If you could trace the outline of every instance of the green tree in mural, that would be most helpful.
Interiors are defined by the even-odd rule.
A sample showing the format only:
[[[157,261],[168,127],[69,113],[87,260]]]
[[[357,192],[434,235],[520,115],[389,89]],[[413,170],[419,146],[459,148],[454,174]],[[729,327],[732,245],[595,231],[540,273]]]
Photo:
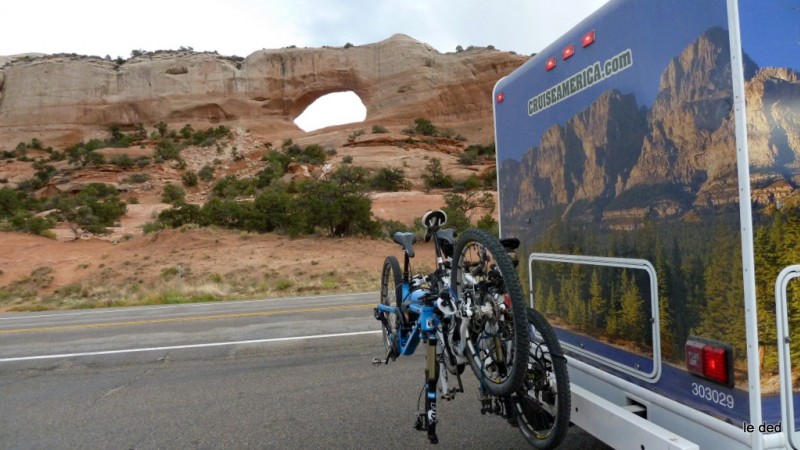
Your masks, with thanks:
[[[569,276],[564,280],[565,284],[562,284],[562,298],[566,303],[566,313],[568,321],[575,329],[584,330],[587,328],[587,308],[586,297],[583,293],[583,278],[584,278],[582,265],[578,264],[571,264]]]
[[[578,286],[571,280],[564,280],[566,284],[562,286],[562,299],[566,304],[566,318],[571,327],[575,329],[581,329],[585,316],[585,310],[584,305],[580,296]]]
[[[673,296],[671,291],[673,284],[672,268],[668,264],[665,250],[661,240],[657,240],[655,247],[655,256],[654,260],[656,272],[658,276],[658,296],[659,318],[659,327],[661,344],[662,356],[673,361],[678,353],[674,322],[674,309],[672,303]]]
[[[589,289],[589,298],[588,313],[589,327],[590,331],[596,332],[605,328],[605,324],[607,312],[607,307],[605,298],[603,297],[602,288],[597,270],[595,268],[592,273]]]
[[[545,303],[545,309],[546,313],[551,314],[557,314],[557,302],[555,293],[553,287],[551,286],[548,292]]]
[[[534,286],[533,295],[533,300],[534,308],[543,314],[547,313],[545,312],[545,301],[546,301],[541,280],[537,279]]]
[[[645,323],[645,314],[639,288],[636,283],[634,277],[625,270],[622,274],[622,283],[620,303],[619,328],[620,333],[628,339],[634,342],[641,343],[644,339],[644,332],[643,327]]]
[[[778,358],[776,345],[770,345],[777,340],[774,288],[779,271],[779,253],[773,235],[774,233],[779,240],[780,236],[778,221],[776,220],[771,227],[763,226],[756,229],[754,247],[755,247],[756,287],[758,310],[758,327],[760,344],[764,350],[762,364],[762,369],[769,373],[777,373],[778,367]]]
[[[736,358],[741,359],[746,356],[744,318],[744,301],[742,277],[741,248],[739,244],[738,235],[734,235],[731,231],[718,228],[713,232],[712,248],[710,256],[710,261],[705,271],[705,293],[707,301],[706,306],[701,315],[702,319],[695,332],[700,336],[715,339],[733,346]]]

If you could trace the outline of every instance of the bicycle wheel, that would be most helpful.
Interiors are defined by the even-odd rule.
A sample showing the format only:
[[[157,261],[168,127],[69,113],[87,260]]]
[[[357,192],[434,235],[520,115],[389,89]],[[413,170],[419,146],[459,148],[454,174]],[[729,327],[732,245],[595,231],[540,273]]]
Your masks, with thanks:
[[[522,387],[510,397],[515,408],[520,430],[530,444],[539,449],[553,449],[564,439],[568,428],[571,398],[569,380],[566,364],[559,342],[552,328],[546,320],[538,311],[527,308],[528,329],[531,342],[527,370]]]
[[[386,351],[395,359],[399,354],[399,346],[398,335],[401,323],[401,316],[400,307],[402,291],[402,275],[398,260],[393,256],[387,256],[382,267],[381,281],[380,300],[383,305],[397,307],[397,312],[393,314],[384,313],[386,320],[383,329],[383,340]]]
[[[483,389],[495,396],[504,396],[510,394],[521,386],[526,369],[529,344],[522,292],[513,264],[496,238],[483,230],[471,229],[461,235],[456,244],[452,265],[452,275],[458,300],[472,311],[471,318],[463,317],[462,320],[470,320],[466,345],[464,352]]]

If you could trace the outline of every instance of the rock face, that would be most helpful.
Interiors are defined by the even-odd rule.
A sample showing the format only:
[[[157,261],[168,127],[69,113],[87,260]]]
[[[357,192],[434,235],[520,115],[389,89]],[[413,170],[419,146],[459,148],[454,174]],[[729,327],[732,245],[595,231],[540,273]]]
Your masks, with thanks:
[[[646,130],[646,124],[632,95],[623,95],[616,91],[609,91],[600,96],[592,106],[570,119],[565,126],[554,126],[543,134],[540,147],[526,153],[520,165],[505,164],[504,183],[519,187],[503,190],[503,200],[509,211],[515,211],[516,205],[525,205],[540,209],[562,204],[566,205],[581,201],[607,200],[616,196],[616,181],[625,178],[640,154],[642,140]]]
[[[60,56],[19,58],[5,63],[0,71],[0,139],[20,135],[24,137],[69,133],[77,127],[107,128],[111,124],[121,125],[199,122],[237,124],[264,129],[296,128],[292,121],[320,96],[333,92],[353,90],[367,106],[367,120],[406,120],[421,116],[440,122],[486,119],[491,115],[491,92],[495,81],[523,63],[528,58],[508,53],[484,50],[441,54],[429,46],[404,35],[396,35],[376,44],[343,48],[262,50],[252,54],[242,61],[209,53],[173,52],[149,54],[130,59],[122,64],[96,58]]]

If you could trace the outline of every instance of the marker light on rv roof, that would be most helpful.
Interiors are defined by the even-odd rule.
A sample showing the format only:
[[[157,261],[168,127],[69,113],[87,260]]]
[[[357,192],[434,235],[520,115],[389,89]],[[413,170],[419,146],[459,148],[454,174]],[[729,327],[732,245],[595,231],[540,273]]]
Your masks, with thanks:
[[[502,103],[504,100],[504,94],[505,93],[501,92],[497,94],[496,99],[497,103]]]
[[[575,49],[573,44],[570,44],[569,46],[565,48],[562,52],[562,56],[564,60],[566,60],[573,56],[575,53]]]
[[[582,47],[587,47],[595,42],[595,30],[591,30],[583,36],[582,41]]]
[[[554,69],[556,67],[557,63],[556,57],[552,57],[548,59],[546,63],[546,71],[550,71]]]

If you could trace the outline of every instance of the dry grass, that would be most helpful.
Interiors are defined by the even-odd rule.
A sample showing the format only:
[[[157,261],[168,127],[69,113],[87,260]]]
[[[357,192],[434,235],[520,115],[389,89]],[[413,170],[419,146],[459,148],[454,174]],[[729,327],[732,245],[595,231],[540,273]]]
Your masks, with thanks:
[[[245,276],[230,274],[224,276],[217,273],[206,273],[195,275],[179,274],[176,268],[163,269],[159,278],[149,282],[132,281],[119,285],[84,282],[76,282],[60,288],[48,294],[38,294],[37,283],[47,282],[46,271],[38,271],[38,277],[33,274],[24,281],[15,284],[0,292],[0,305],[11,311],[36,311],[60,309],[86,309],[108,307],[186,303],[323,294],[370,291],[379,289],[379,270],[369,272],[361,270],[313,272],[300,271],[284,276],[273,271],[261,275]]]

